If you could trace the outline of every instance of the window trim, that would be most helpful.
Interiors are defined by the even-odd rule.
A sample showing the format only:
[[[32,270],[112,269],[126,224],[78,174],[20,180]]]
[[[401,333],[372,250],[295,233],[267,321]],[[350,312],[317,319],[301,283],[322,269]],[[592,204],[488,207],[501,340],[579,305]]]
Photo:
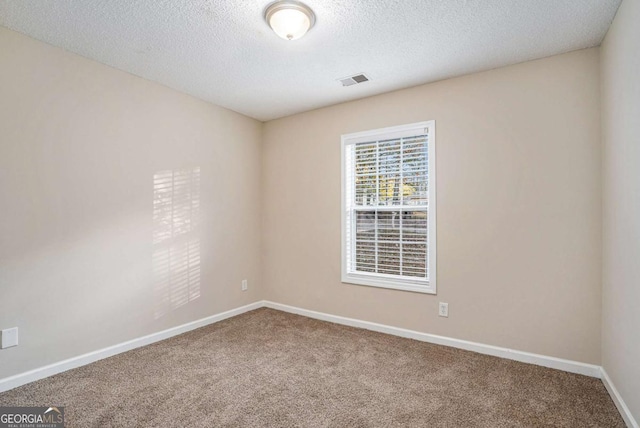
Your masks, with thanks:
[[[420,122],[365,131],[346,134],[341,135],[341,279],[343,283],[369,286],[430,294],[436,294],[437,239],[436,234],[436,217],[437,213],[436,200],[436,143],[435,120]],[[347,211],[346,202],[346,182],[347,178],[345,156],[347,146],[362,142],[371,141],[371,137],[378,137],[382,135],[386,138],[395,136],[414,135],[424,132],[425,127],[428,131],[428,145],[427,149],[428,157],[429,204],[428,213],[428,262],[429,280],[398,279],[391,275],[375,273],[347,273],[346,226]]]

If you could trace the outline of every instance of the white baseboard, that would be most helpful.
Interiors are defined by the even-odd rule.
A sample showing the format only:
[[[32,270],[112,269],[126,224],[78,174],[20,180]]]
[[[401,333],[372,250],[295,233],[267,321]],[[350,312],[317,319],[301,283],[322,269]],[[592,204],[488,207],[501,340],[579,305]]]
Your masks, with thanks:
[[[264,301],[264,306],[271,308],[312,318],[335,323],[403,337],[425,342],[457,348],[517,361],[584,375],[592,377],[600,378],[602,370],[600,366],[510,349],[425,333],[381,324],[349,318],[314,311],[268,301]]]
[[[611,380],[603,366],[601,369],[601,378],[613,401],[625,422],[629,428],[639,428],[638,424],[631,413],[629,409]]]
[[[167,339],[172,337],[198,328],[221,321],[226,319],[264,306],[262,300],[254,303],[217,314],[165,330],[85,354],[39,368],[2,379],[0,379],[0,393],[34,381],[38,380],[75,368],[80,367],[111,356]]]

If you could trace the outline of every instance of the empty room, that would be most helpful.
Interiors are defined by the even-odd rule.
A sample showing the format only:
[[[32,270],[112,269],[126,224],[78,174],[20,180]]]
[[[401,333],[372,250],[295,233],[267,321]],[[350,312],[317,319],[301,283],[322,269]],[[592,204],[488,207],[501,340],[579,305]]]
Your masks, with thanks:
[[[640,411],[640,0],[0,0],[0,428],[146,427],[639,427]]]

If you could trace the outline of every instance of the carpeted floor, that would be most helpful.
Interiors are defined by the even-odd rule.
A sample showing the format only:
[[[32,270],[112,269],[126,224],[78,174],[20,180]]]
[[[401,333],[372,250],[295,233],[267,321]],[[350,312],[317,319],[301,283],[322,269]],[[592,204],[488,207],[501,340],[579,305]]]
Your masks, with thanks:
[[[624,423],[600,380],[455,349],[314,320],[269,309],[260,309],[249,313],[0,394],[0,406],[53,405],[65,406],[67,427],[280,427],[523,427],[542,426],[565,427],[624,427]]]

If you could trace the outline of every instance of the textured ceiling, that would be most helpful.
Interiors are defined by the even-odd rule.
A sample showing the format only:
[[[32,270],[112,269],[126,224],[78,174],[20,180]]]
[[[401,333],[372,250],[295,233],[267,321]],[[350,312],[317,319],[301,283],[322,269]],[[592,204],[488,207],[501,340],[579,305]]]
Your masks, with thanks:
[[[597,45],[602,41],[621,0],[305,0],[318,16],[315,27],[302,39],[290,42],[280,39],[269,29],[262,16],[268,0],[0,0],[0,25],[128,72],[132,73],[261,120],[268,120],[315,108],[433,81]],[[372,81],[343,88],[335,79],[365,72]]]

